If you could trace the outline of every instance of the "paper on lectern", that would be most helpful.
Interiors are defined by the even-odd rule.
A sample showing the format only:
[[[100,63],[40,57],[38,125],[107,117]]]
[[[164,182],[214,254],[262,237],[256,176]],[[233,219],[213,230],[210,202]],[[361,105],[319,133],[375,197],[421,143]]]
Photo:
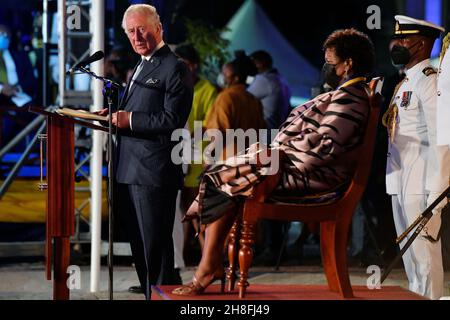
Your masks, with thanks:
[[[64,107],[56,110],[56,112],[62,115],[64,115],[74,117],[91,120],[103,121],[107,121],[107,116],[101,116],[97,114],[84,110],[80,109],[73,109]]]

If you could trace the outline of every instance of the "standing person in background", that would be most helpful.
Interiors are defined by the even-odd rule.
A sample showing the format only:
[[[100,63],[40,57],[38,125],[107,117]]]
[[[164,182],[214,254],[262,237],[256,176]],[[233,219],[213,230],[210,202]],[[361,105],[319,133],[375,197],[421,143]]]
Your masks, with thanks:
[[[273,66],[273,60],[271,56],[268,52],[261,50],[252,53],[250,56],[258,72],[254,80],[247,89],[252,94],[262,102],[264,117],[268,129],[278,129],[290,113],[291,109],[290,105],[291,91],[286,81],[280,73]],[[266,143],[269,144],[270,140]]]
[[[16,104],[19,108],[32,101],[36,94],[36,80],[34,76],[33,69],[27,53],[23,51],[18,51],[10,48],[11,37],[11,33],[8,27],[4,25],[0,25],[0,105],[12,105]],[[19,103],[18,105],[16,99],[22,93],[27,95],[28,98],[24,104]]]
[[[163,31],[159,16],[154,7],[146,4],[138,4],[129,6],[124,14],[122,26],[134,50],[141,58],[134,71],[118,110],[112,116],[112,123],[118,128],[117,143],[116,178],[118,185],[119,211],[125,225],[130,242],[134,261],[141,286],[147,299],[151,299],[151,285],[172,283],[174,275],[174,259],[172,235],[175,212],[176,196],[182,185],[182,168],[171,160],[171,152],[177,141],[171,141],[172,132],[185,126],[192,104],[192,87],[187,78],[186,66],[170,49],[164,42],[162,37]],[[109,110],[105,109],[99,113],[106,115]]]
[[[33,67],[30,60],[27,52],[19,50],[10,47],[12,35],[10,29],[5,25],[0,25],[0,107],[5,106],[25,107],[34,102],[37,96],[38,88],[36,84],[37,80],[33,71]],[[17,117],[16,111],[6,111],[2,110],[2,112],[7,112],[8,116],[1,117],[0,122],[0,147],[4,145],[29,123],[35,116],[30,113],[22,113],[21,117]]]
[[[253,81],[247,89],[252,94],[261,101],[263,108],[264,119],[267,125],[268,132],[267,139],[267,145],[271,142],[273,135],[271,135],[271,130],[276,129],[283,123],[289,114],[291,108],[290,105],[291,91],[286,81],[278,71],[273,66],[273,60],[270,54],[262,50],[251,53],[250,57],[254,64],[258,73]],[[262,253],[255,258],[254,263],[257,264],[269,265],[275,263],[281,247],[283,235],[283,226],[287,227],[289,223],[278,221],[263,220],[261,223],[264,242],[264,248]]]
[[[214,102],[217,96],[217,89],[212,83],[199,74],[201,65],[200,57],[196,49],[190,44],[181,44],[174,49],[175,54],[186,63],[189,71],[189,75],[194,88],[192,108],[187,123],[188,129],[193,137],[194,135],[194,122],[201,122],[202,136],[207,117],[211,110]],[[200,180],[200,176],[203,170],[203,164],[191,162],[187,168],[187,173],[184,179],[184,185],[180,197],[180,204],[182,215],[180,219],[184,216],[190,205],[197,195]],[[190,238],[191,222],[184,222],[183,259],[189,263],[192,262],[192,247],[190,244]],[[203,150],[206,145],[192,145],[193,151]],[[203,235],[200,233],[198,239],[200,243],[200,247],[203,248],[204,240]],[[197,221],[192,221],[196,230],[198,226]],[[194,141],[194,143],[203,143]]]
[[[436,142],[436,72],[430,64],[430,55],[435,40],[444,29],[429,22],[404,16],[397,15],[395,32],[391,44],[391,57],[394,64],[406,66],[406,77],[398,85],[391,100],[391,104],[383,119],[388,129],[389,139],[386,174],[386,192],[391,195],[395,226],[398,235],[407,229],[426,208],[430,206],[439,195],[449,185],[450,163],[450,154],[447,147],[437,147]],[[433,216],[421,234],[403,256],[403,260],[408,278],[410,290],[433,299],[439,299],[443,294],[443,271],[441,247],[439,232],[441,223],[440,212],[445,203],[443,200],[433,211]],[[400,245],[404,245],[407,238]]]
[[[227,129],[241,129],[245,131],[249,129],[265,129],[266,125],[263,116],[262,106],[259,100],[246,90],[246,80],[249,74],[249,70],[247,62],[239,56],[236,59],[223,65],[222,70],[225,88],[218,95],[206,120],[205,129],[218,129],[225,138]],[[216,159],[220,159],[224,160],[242,150],[238,150],[234,141],[227,141],[220,153],[221,154],[214,155]],[[208,145],[208,148],[215,149]]]

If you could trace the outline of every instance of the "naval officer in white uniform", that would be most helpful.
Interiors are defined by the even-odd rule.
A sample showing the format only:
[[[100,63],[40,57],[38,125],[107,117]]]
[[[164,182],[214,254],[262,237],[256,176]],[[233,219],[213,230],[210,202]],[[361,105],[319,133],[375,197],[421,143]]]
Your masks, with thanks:
[[[446,145],[450,147],[450,48],[449,50],[450,42],[450,33],[447,33],[443,40],[439,63],[439,66],[437,78],[437,145]]]
[[[386,181],[387,193],[391,195],[395,226],[397,234],[401,234],[439,195],[448,186],[450,170],[450,156],[448,147],[436,146],[436,100],[437,96],[436,79],[436,71],[430,64],[430,55],[435,40],[444,29],[434,24],[404,16],[397,15],[395,31],[390,46],[391,58],[394,64],[406,67],[406,77],[397,87],[392,98],[390,107],[383,119],[389,131],[389,146],[387,158]],[[433,299],[439,299],[443,294],[443,271],[441,247],[439,233],[441,222],[439,213],[445,204],[443,200],[433,211],[433,216],[423,230],[403,256],[403,260],[409,283],[409,290]],[[404,246],[407,238],[399,245]]]

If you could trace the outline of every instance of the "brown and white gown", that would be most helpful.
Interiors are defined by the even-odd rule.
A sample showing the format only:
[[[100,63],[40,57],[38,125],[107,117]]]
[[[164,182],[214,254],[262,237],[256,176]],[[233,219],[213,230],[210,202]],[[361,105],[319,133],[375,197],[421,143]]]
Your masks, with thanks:
[[[353,173],[358,156],[355,150],[362,140],[369,114],[369,104],[367,86],[362,77],[348,81],[335,91],[322,94],[300,106],[293,109],[286,121],[282,124],[278,133],[269,148],[273,150],[280,149],[287,155],[279,166],[281,173],[279,184],[273,193],[285,196],[301,196],[330,190],[348,181]],[[254,185],[262,181],[269,171],[273,171],[273,163],[256,164],[255,157],[264,158],[266,145],[254,144],[243,153],[211,166],[205,170],[200,185],[199,194],[186,213],[185,220],[199,218],[202,225],[208,224],[216,220],[247,197],[252,194]]]

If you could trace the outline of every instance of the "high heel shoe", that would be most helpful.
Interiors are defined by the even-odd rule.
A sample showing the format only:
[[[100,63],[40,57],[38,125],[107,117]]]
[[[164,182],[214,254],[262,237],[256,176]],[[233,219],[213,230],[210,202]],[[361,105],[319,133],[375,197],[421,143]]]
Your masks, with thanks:
[[[172,294],[189,296],[202,294],[209,285],[218,280],[222,281],[221,282],[221,293],[224,293],[225,285],[225,273],[223,269],[221,269],[221,272],[214,274],[213,278],[205,285],[202,285],[198,280],[194,274],[193,279],[191,283],[182,286],[177,288],[172,291]]]

